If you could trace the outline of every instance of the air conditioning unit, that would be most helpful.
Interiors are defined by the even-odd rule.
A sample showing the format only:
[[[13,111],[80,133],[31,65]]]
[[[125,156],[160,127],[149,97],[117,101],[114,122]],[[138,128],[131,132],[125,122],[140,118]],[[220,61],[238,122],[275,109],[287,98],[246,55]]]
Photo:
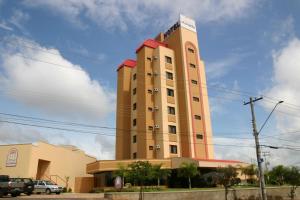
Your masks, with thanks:
[[[156,149],[160,149],[160,145],[158,143],[156,146]]]
[[[158,106],[154,106],[154,110],[157,110],[155,111],[159,110]]]
[[[155,125],[154,127],[155,129],[159,129],[159,125]]]
[[[154,88],[154,92],[158,92],[160,90],[158,88]]]

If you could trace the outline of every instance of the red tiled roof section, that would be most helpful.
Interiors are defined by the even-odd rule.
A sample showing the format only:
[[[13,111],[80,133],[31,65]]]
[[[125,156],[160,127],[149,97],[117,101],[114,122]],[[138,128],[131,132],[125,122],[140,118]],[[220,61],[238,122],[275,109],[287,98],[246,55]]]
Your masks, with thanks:
[[[126,66],[127,67],[134,68],[136,65],[136,60],[128,59],[127,59],[123,61],[118,67],[117,71],[119,71],[122,67]]]
[[[154,49],[158,47],[158,46],[162,46],[167,47],[167,44],[157,41],[153,39],[149,39],[145,40],[136,50],[136,53],[138,53],[138,51],[139,51],[145,46],[149,47]]]

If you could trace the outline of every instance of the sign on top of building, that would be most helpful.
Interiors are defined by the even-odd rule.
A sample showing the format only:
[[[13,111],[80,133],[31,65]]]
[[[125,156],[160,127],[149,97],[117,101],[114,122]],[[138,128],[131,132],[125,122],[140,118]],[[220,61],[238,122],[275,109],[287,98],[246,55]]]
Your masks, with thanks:
[[[194,32],[196,32],[196,25],[195,20],[192,19],[181,14],[180,13],[179,20],[177,22],[164,33],[164,38],[166,38],[170,36],[170,34],[180,27],[182,27]]]

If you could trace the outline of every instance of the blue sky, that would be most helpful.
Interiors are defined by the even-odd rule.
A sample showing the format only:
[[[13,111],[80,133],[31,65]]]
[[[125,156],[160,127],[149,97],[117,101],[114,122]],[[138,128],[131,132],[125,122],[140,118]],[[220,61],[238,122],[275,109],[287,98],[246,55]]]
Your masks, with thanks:
[[[74,1],[46,0],[42,1],[32,0],[14,1],[0,0],[0,112],[103,126],[115,127],[116,68],[125,58],[135,58],[135,50],[144,39],[151,38],[166,30],[178,20],[179,12],[196,20],[201,57],[206,64],[207,81],[212,117],[216,158],[239,159],[249,162],[255,157],[251,132],[251,122],[249,106],[243,106],[243,100],[247,101],[250,95],[255,96],[263,95],[269,97],[256,104],[257,121],[260,126],[278,100],[282,99],[286,102],[279,106],[261,134],[262,143],[288,147],[298,148],[300,124],[300,102],[300,62],[296,61],[300,59],[300,2],[296,0],[282,1],[260,0],[198,0],[180,1],[154,0],[106,1],[80,0]],[[114,137],[108,135],[114,135],[114,130],[71,126],[64,125],[63,128],[72,128],[105,134],[96,135],[24,126],[2,122],[0,126],[0,143],[34,142],[41,139],[56,144],[74,144],[100,159],[114,159]],[[271,152],[270,161],[272,165],[281,163],[289,156],[289,164],[300,162],[296,155],[297,151],[287,150],[274,150],[264,149]],[[46,125],[50,122],[24,121],[4,115],[0,115],[0,120]],[[59,126],[52,123],[51,126]]]

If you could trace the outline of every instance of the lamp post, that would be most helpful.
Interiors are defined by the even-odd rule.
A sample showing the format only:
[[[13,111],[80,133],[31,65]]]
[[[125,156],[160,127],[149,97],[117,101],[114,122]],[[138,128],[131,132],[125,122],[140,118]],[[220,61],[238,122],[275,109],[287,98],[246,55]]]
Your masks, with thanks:
[[[261,151],[259,142],[259,138],[258,136],[261,131],[269,119],[276,108],[280,103],[283,103],[283,101],[279,101],[274,107],[263,124],[259,131],[257,131],[255,115],[254,110],[254,102],[263,99],[263,97],[252,99],[254,98],[250,97],[250,101],[246,103],[245,101],[244,105],[250,104],[252,118],[253,134],[255,139],[256,149],[256,153],[258,166],[259,174],[259,179],[261,192],[261,196],[262,200],[267,200],[267,198],[265,186],[264,174],[262,166],[263,159],[261,157]]]

